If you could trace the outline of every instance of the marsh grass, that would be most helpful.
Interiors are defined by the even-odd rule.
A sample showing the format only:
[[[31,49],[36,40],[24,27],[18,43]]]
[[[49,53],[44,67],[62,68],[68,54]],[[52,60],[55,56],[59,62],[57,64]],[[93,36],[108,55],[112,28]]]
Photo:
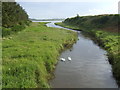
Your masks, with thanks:
[[[2,68],[3,72],[2,77],[3,77],[2,86],[4,88],[49,88],[48,80],[52,77],[51,74],[55,67],[56,62],[57,63],[60,52],[66,48],[67,47],[64,47],[65,44],[69,44],[72,45],[77,39],[77,35],[75,32],[62,29],[47,27],[44,25],[47,23],[43,23],[33,22],[35,23],[31,23],[31,25],[22,31],[19,32],[15,34],[10,35],[4,38],[2,42],[2,60]]]

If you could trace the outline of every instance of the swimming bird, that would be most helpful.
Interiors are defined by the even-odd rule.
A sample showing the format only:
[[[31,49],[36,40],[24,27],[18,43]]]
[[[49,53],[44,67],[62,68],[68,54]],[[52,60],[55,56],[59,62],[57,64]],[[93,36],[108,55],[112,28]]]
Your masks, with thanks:
[[[60,58],[60,60],[65,62],[65,58]]]
[[[71,61],[72,60],[71,57],[68,57],[68,60]]]

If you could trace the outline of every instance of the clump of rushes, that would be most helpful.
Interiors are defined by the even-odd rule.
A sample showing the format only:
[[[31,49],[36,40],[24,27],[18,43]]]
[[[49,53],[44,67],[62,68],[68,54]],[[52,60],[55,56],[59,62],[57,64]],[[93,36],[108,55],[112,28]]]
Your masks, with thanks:
[[[51,74],[55,67],[56,62],[57,64],[57,59],[61,51],[65,49],[65,44],[73,44],[77,39],[77,34],[74,32],[62,29],[47,27],[46,28],[45,23],[39,23],[33,22],[35,23],[31,23],[31,25],[22,31],[21,31],[18,33],[10,35],[4,38],[2,42],[2,51],[3,57],[2,55],[3,63],[2,61],[3,65],[2,70],[3,70],[2,77],[3,77],[2,86],[4,88],[49,88],[48,80],[51,78],[52,74]],[[10,39],[8,38],[11,37]]]

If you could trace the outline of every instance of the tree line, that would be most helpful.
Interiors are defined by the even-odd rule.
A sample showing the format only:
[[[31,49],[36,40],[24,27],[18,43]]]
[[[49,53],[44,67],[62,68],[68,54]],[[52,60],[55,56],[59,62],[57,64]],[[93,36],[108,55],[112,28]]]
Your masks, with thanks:
[[[14,32],[17,32],[24,29],[26,25],[29,25],[30,21],[26,12],[18,3],[14,2],[2,2],[2,36],[6,36],[9,35]]]

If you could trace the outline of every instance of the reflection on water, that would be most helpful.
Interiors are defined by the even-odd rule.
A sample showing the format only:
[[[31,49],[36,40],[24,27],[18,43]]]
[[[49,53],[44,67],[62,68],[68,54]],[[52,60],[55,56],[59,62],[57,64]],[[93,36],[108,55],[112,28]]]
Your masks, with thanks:
[[[60,59],[61,57],[66,59],[66,62],[63,62],[59,61],[57,66],[56,67],[54,74],[55,74],[55,78],[50,81],[51,86],[54,88],[114,88],[118,87],[113,77],[111,70],[111,65],[109,64],[107,56],[105,55],[106,53],[106,51],[102,49],[98,46],[91,40],[90,39],[85,37],[79,32],[78,35],[78,39],[77,43],[74,44],[72,48],[65,51],[61,54]],[[56,26],[53,21],[52,23],[48,23],[47,26],[52,27],[62,28],[60,26]],[[67,58],[69,55],[72,59],[72,61],[68,61]]]

